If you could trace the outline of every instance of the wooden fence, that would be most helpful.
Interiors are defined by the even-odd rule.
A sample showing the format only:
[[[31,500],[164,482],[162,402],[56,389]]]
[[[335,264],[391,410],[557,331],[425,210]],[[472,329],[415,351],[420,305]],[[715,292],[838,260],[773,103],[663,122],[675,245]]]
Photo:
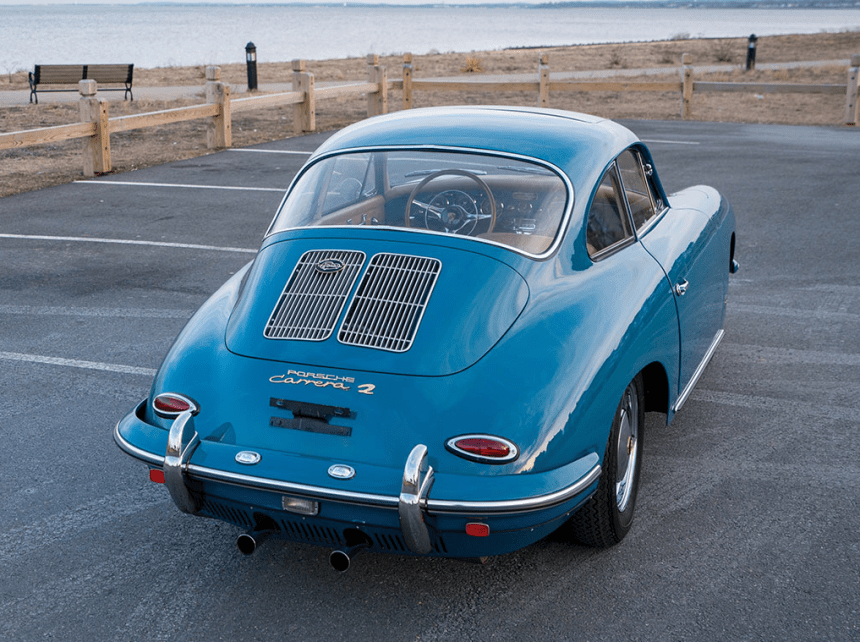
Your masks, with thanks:
[[[530,82],[477,82],[466,79],[459,81],[420,80],[412,77],[412,59],[410,54],[405,55],[403,82],[397,87],[403,90],[404,109],[412,106],[412,94],[415,90],[438,91],[521,91],[537,93],[539,106],[548,108],[550,92],[586,92],[591,91],[614,92],[648,91],[661,92],[679,92],[681,97],[680,114],[682,118],[692,118],[692,93],[698,92],[803,93],[814,93],[846,96],[845,124],[856,125],[858,120],[858,69],[860,65],[860,54],[852,56],[846,84],[755,83],[705,82],[694,81],[690,55],[683,53],[680,80],[673,82],[590,80],[550,80],[548,55],[540,56],[538,80]]]
[[[689,53],[683,55],[679,81],[669,82],[551,80],[548,57],[540,56],[537,80],[532,82],[477,82],[471,79],[456,80],[424,80],[413,78],[412,54],[405,54],[401,80],[388,80],[385,68],[379,65],[378,55],[367,56],[368,69],[367,82],[316,88],[313,74],[306,71],[306,62],[299,60],[292,62],[292,91],[230,100],[230,86],[220,81],[220,67],[206,67],[205,104],[111,118],[108,103],[98,96],[96,81],[86,80],[79,82],[81,123],[0,134],[0,150],[55,142],[77,138],[86,138],[83,173],[88,176],[111,172],[110,135],[119,132],[198,119],[207,119],[207,147],[220,148],[232,146],[232,114],[267,107],[293,105],[293,129],[295,133],[313,132],[316,128],[316,101],[337,98],[366,96],[368,117],[388,112],[388,93],[391,88],[402,92],[402,109],[412,109],[414,91],[536,92],[539,106],[548,108],[551,92],[636,92],[640,91],[679,92],[681,118],[691,118],[693,92],[815,93],[846,96],[845,124],[856,126],[860,109],[860,54],[852,56],[846,84],[731,83],[694,81]]]

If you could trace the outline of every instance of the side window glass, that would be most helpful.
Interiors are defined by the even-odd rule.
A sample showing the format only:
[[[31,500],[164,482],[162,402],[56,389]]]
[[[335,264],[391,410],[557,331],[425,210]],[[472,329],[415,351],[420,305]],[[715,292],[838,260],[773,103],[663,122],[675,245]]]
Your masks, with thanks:
[[[593,255],[630,237],[631,233],[622,201],[614,163],[604,175],[595,195],[588,215],[587,232],[587,243],[589,255]]]
[[[652,194],[643,169],[639,155],[630,150],[626,150],[618,158],[618,164],[626,196],[630,209],[632,219],[637,230],[641,229],[657,215],[652,198]]]

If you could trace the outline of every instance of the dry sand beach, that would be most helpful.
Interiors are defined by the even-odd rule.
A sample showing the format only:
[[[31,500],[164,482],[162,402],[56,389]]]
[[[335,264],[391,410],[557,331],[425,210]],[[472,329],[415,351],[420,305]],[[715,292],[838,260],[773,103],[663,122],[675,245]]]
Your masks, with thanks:
[[[676,39],[672,41],[521,49],[415,56],[414,78],[468,76],[475,73],[498,74],[536,73],[540,54],[548,54],[551,72],[615,69],[666,68],[666,76],[649,76],[647,80],[677,80],[682,53],[690,53],[694,65],[735,64],[734,71],[696,75],[697,80],[744,82],[846,83],[846,66],[744,72],[747,38],[727,39]],[[838,126],[844,119],[844,98],[829,95],[729,93],[695,94],[692,113],[694,120]],[[126,172],[147,166],[207,154],[203,120],[116,134],[111,137],[113,171]],[[74,180],[81,176],[81,140],[0,151],[0,197]],[[670,120],[679,118],[679,93],[638,92],[633,94],[593,92],[550,94],[550,106],[615,118]],[[842,60],[860,52],[860,31],[763,37],[758,42],[757,63]],[[138,100],[123,103],[121,92],[103,94],[110,102],[110,116],[159,110],[203,101],[204,70],[203,66],[135,69],[135,87],[200,86],[199,98],[191,100]],[[246,112],[233,116],[233,146],[244,146],[292,136],[292,108],[288,106]],[[0,108],[0,132],[11,132],[79,121],[78,105],[73,102],[45,102],[41,104]],[[538,99],[534,93],[482,93],[477,89],[473,92],[416,92],[414,107],[457,104],[492,104],[535,105]],[[317,130],[337,129],[366,117],[366,103],[358,98],[317,102]],[[362,58],[306,61],[317,82],[366,79],[366,61]],[[261,83],[288,82],[291,77],[290,62],[261,64],[257,72]],[[244,64],[223,65],[221,79],[232,85],[233,98],[247,89]],[[26,70],[0,76],[0,90],[27,90]],[[402,56],[387,56],[380,59],[391,79],[401,77]],[[400,92],[389,93],[389,111],[401,109]]]

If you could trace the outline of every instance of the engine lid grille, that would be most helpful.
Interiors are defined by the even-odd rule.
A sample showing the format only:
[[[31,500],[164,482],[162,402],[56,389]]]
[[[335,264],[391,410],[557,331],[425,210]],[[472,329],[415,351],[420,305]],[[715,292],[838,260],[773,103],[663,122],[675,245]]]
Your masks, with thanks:
[[[331,335],[349,294],[366,258],[366,253],[359,251],[325,250],[311,250],[302,255],[292,273],[265,327],[264,336],[270,339],[285,339],[315,341],[323,341]]]
[[[352,300],[338,334],[338,340],[345,344],[395,352],[406,352],[411,346],[441,269],[441,263],[438,259],[388,253],[380,253],[373,256]]]

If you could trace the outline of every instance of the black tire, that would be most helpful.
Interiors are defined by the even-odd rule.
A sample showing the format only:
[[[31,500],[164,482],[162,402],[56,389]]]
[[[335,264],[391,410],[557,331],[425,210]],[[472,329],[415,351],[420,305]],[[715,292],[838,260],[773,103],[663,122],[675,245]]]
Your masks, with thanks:
[[[644,403],[641,373],[635,377],[625,389],[614,416],[607,445],[602,472],[596,493],[569,519],[570,531],[577,542],[594,547],[608,547],[619,543],[630,530],[633,520],[642,460],[644,428]]]

